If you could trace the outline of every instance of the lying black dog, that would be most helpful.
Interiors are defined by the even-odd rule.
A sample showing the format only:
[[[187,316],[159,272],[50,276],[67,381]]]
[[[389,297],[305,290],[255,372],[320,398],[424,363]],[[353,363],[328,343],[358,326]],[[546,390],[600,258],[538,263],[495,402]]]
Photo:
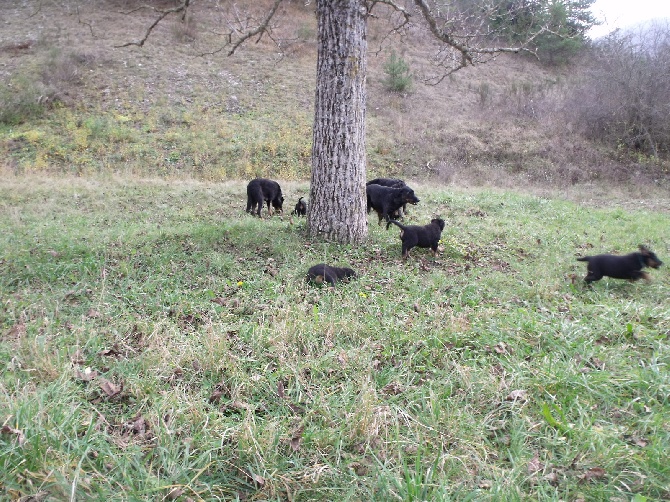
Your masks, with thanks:
[[[393,187],[387,187],[375,184],[366,185],[367,203],[367,213],[369,214],[372,208],[376,211],[379,217],[379,225],[384,218],[388,223],[391,216],[405,204],[417,204],[420,200],[417,198],[412,189],[406,186],[397,188]]]
[[[387,221],[387,230],[391,224],[395,224],[401,229],[400,236],[402,243],[402,255],[403,259],[407,259],[412,248],[417,246],[423,248],[431,248],[434,257],[437,254],[438,246],[445,223],[442,219],[436,218],[431,220],[430,224],[423,226],[405,226],[394,220]]]
[[[587,261],[587,274],[584,280],[588,283],[600,280],[604,276],[620,279],[627,279],[633,281],[641,279],[650,280],[650,276],[642,270],[645,267],[657,268],[662,265],[662,261],[650,250],[644,246],[639,245],[640,252],[636,252],[622,256],[618,256],[607,254],[577,258],[578,261]]]
[[[376,178],[371,180],[366,183],[366,186],[374,184],[387,187],[400,188],[408,186],[405,181],[401,179],[395,178]],[[403,204],[402,209],[403,210],[399,209],[389,215],[390,218],[395,219],[403,218],[404,214],[408,214],[406,204]]]
[[[302,216],[306,216],[307,208],[307,203],[303,201],[303,197],[300,197],[298,202],[296,204],[294,209],[291,214],[293,215]]]
[[[356,273],[350,268],[338,267],[334,267],[321,263],[310,267],[307,273],[307,279],[317,284],[321,284],[325,281],[334,286],[335,286],[338,281],[345,281],[356,277]]]
[[[279,184],[275,181],[263,178],[257,178],[249,182],[247,189],[247,205],[246,212],[255,213],[261,218],[261,209],[265,201],[267,204],[268,213],[272,215],[271,206],[278,211],[282,212],[284,198]]]

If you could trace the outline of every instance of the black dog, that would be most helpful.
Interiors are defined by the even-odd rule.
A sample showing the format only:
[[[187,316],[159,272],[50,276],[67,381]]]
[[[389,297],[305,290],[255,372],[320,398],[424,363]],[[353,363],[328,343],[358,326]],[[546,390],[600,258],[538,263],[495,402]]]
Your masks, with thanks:
[[[303,201],[303,197],[300,197],[298,202],[296,204],[294,209],[291,214],[294,215],[301,216],[305,216],[307,211],[307,203]]]
[[[434,257],[437,253],[438,245],[441,237],[441,233],[444,228],[445,224],[444,220],[437,218],[431,220],[430,224],[423,226],[405,226],[394,220],[387,221],[387,230],[392,223],[398,226],[401,230],[400,236],[402,243],[402,255],[403,259],[407,259],[412,248],[417,246],[423,248],[431,248]]]
[[[339,281],[345,281],[356,277],[356,272],[349,268],[334,267],[321,263],[308,268],[307,277],[308,281],[312,281],[317,284],[321,284],[325,281],[334,286]]]
[[[283,204],[284,198],[279,184],[275,181],[263,178],[257,178],[249,182],[247,189],[247,205],[246,212],[255,213],[261,218],[261,209],[265,201],[267,204],[268,212],[271,216],[272,212],[270,206],[281,212]]]
[[[366,183],[366,186],[374,184],[388,187],[399,188],[406,187],[407,185],[404,180],[396,178],[376,178],[371,180]],[[403,218],[403,214],[408,214],[406,204],[403,204],[401,212],[400,208],[388,216],[394,219]]]
[[[587,261],[587,276],[583,279],[588,283],[600,280],[603,276],[634,281],[638,280],[642,278],[649,281],[651,277],[645,272],[641,270],[645,267],[657,268],[662,265],[661,260],[650,250],[644,246],[639,245],[640,252],[636,252],[622,256],[618,256],[606,254],[577,258],[578,261]]]
[[[369,214],[372,208],[376,211],[379,217],[379,225],[384,218],[388,223],[390,216],[400,209],[405,203],[416,204],[420,201],[417,197],[412,189],[406,186],[398,188],[381,186],[376,184],[371,184],[366,186],[367,202],[367,213]]]

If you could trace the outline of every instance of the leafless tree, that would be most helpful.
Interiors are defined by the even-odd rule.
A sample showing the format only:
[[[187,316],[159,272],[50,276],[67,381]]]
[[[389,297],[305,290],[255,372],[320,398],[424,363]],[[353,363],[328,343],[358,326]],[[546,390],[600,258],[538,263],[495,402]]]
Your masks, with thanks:
[[[612,33],[595,46],[584,74],[569,103],[572,112],[589,137],[609,143],[616,147],[638,152],[655,157],[670,153],[670,47],[670,23],[664,21],[644,25],[632,31]]]
[[[315,0],[318,29],[317,82],[313,131],[312,164],[308,229],[309,237],[319,237],[342,243],[360,243],[366,240],[368,231],[367,224],[365,184],[366,177],[365,138],[367,48],[367,24],[372,19],[380,15],[395,20],[394,32],[424,31],[437,49],[434,56],[435,70],[431,83],[439,83],[448,75],[465,67],[485,62],[503,53],[531,52],[527,48],[534,37],[547,28],[543,27],[528,36],[525,43],[514,47],[489,45],[494,33],[488,22],[494,9],[500,9],[500,3],[493,0]],[[274,0],[259,21],[243,30],[231,30],[224,45],[230,56],[247,40],[272,35],[271,22],[282,0]],[[142,39],[128,44],[143,45],[149,37],[153,28],[167,15],[185,15],[191,0],[183,0],[181,4],[169,10],[156,10],[157,19],[146,31]],[[246,2],[239,2],[233,7],[242,9]],[[246,4],[249,8],[254,2],[250,0]]]

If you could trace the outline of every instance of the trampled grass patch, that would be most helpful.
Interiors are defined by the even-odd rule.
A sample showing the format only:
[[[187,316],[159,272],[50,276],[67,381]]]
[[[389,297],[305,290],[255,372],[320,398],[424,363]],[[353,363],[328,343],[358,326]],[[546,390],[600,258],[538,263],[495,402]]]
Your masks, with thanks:
[[[587,288],[582,281],[586,267],[575,256],[604,252],[629,253],[643,242],[668,262],[668,213],[625,210],[615,206],[594,209],[555,199],[510,193],[415,185],[422,202],[410,209],[407,222],[421,224],[438,215],[447,221],[438,258],[418,248],[403,262],[397,229],[386,231],[371,215],[369,241],[359,248],[307,240],[302,219],[287,215],[260,220],[245,214],[245,183],[20,177],[0,181],[0,410],[0,498],[176,500],[660,500],[668,498],[670,432],[668,268],[651,271],[652,283],[603,280]],[[332,289],[305,284],[306,268],[320,261],[355,268],[360,278]],[[282,182],[288,203],[307,193],[305,184]]]

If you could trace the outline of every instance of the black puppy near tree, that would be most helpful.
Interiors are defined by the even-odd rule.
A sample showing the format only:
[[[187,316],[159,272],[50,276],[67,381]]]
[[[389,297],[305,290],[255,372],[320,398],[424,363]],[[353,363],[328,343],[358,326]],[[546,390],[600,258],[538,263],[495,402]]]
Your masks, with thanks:
[[[410,251],[413,247],[430,248],[434,257],[437,253],[438,245],[441,237],[441,233],[446,225],[443,219],[436,218],[431,220],[430,224],[423,226],[405,226],[394,220],[389,220],[387,224],[387,230],[391,224],[395,224],[401,229],[400,236],[402,243],[402,255],[403,259],[408,259]]]
[[[247,189],[247,204],[246,211],[252,214],[256,213],[258,217],[261,217],[261,209],[264,202],[267,203],[268,214],[272,215],[271,206],[276,210],[282,212],[284,198],[279,184],[275,181],[263,178],[257,178],[249,182]]]
[[[412,189],[406,186],[397,188],[393,187],[387,187],[375,184],[366,185],[367,205],[367,209],[368,215],[373,208],[377,212],[379,219],[379,225],[383,219],[389,221],[391,216],[405,204],[416,204],[421,200],[417,198]]]
[[[369,181],[365,185],[374,185],[372,184],[383,186],[397,188],[407,187],[408,186],[404,180],[397,178],[376,178]],[[408,214],[406,204],[403,203],[402,210],[399,209],[393,213],[389,215],[391,218],[396,219],[403,218],[404,214]]]
[[[294,209],[291,214],[299,216],[306,216],[307,212],[307,203],[302,199],[305,197],[300,197],[297,203],[296,204]]]

